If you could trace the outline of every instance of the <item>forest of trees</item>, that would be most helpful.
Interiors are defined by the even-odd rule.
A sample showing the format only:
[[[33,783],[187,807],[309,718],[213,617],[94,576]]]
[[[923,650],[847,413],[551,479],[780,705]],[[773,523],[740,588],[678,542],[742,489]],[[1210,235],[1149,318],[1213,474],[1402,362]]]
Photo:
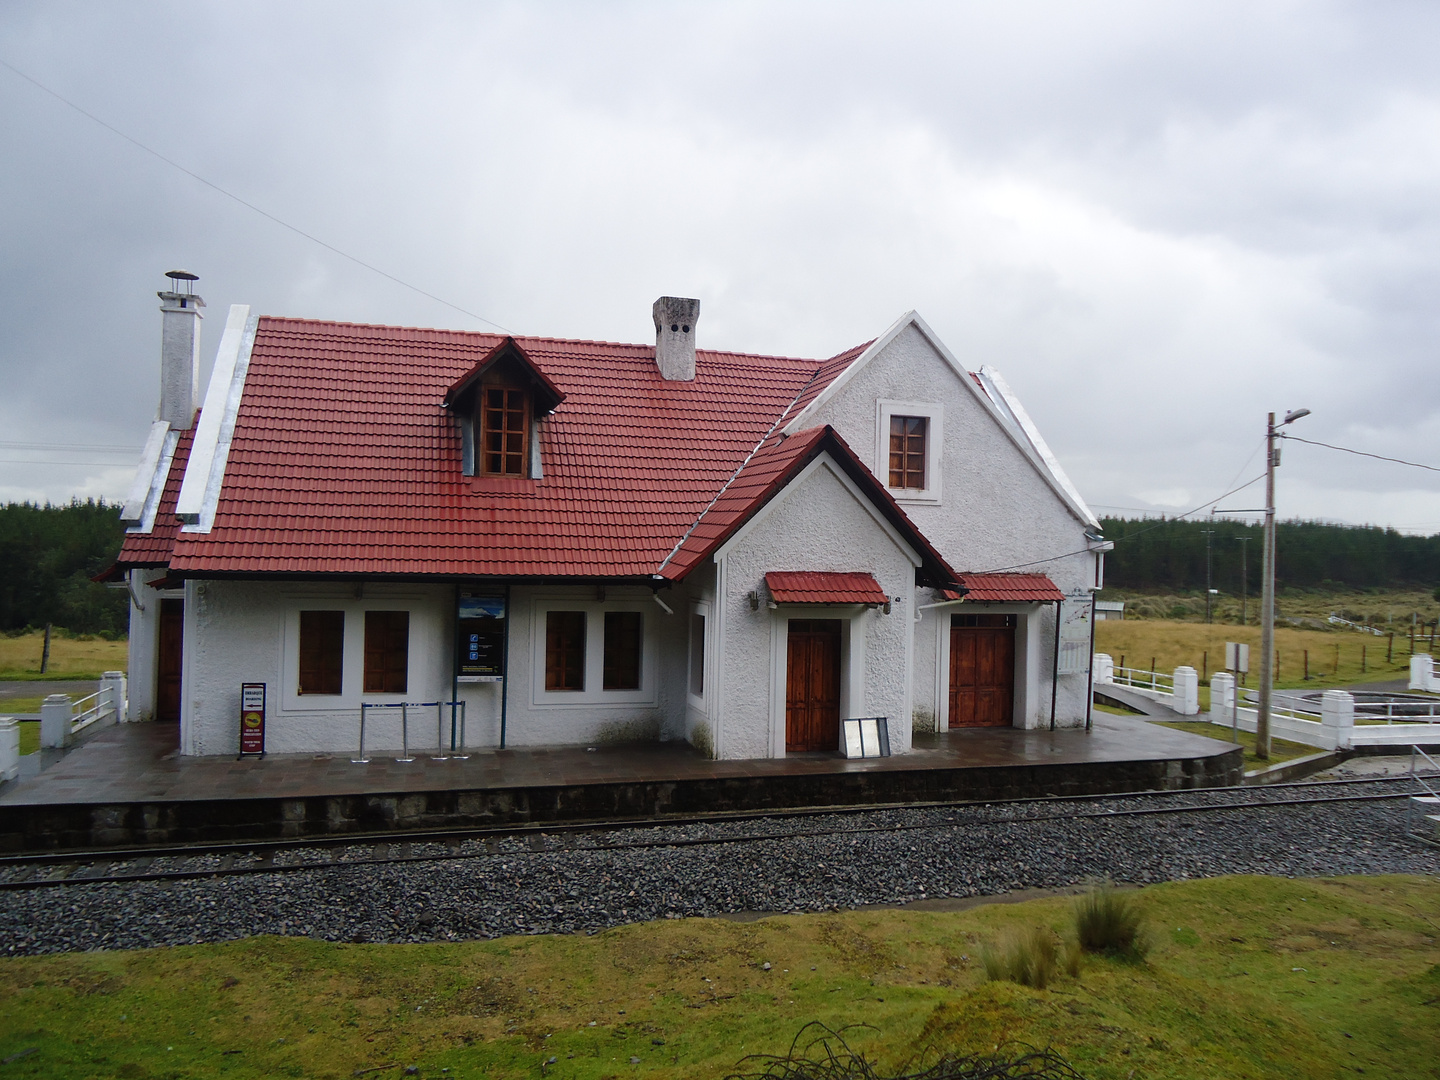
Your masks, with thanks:
[[[118,552],[125,532],[119,521],[119,507],[100,501],[76,501],[60,506],[14,503],[0,506],[0,632],[42,627],[48,622],[72,632],[124,637],[128,627],[128,600],[126,592],[91,582],[90,577],[110,566]]]
[[[1231,520],[1208,521],[1104,518],[1102,522],[1105,537],[1117,546],[1106,558],[1106,587],[1143,590],[1203,590],[1206,586],[1206,529],[1211,530],[1212,586],[1234,595],[1240,593],[1243,560],[1250,595],[1257,596],[1261,586],[1262,527]],[[1276,587],[1433,588],[1440,584],[1440,535],[1416,536],[1377,527],[1357,527],[1299,521],[1279,522],[1276,537]]]

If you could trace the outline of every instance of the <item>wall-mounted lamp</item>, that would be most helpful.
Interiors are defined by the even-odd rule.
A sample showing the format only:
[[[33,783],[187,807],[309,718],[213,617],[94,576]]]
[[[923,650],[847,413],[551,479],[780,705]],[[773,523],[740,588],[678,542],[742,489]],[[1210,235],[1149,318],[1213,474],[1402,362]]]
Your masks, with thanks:
[[[889,615],[892,611],[892,600],[887,598],[887,599],[882,608],[884,614]]]
[[[760,604],[759,591],[753,590],[748,593],[749,606],[752,612],[759,610]]]

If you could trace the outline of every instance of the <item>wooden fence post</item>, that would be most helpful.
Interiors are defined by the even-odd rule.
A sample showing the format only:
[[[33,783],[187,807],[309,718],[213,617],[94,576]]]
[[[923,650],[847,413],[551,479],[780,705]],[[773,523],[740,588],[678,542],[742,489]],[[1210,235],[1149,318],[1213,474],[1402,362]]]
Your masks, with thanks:
[[[51,648],[52,624],[48,621],[45,626],[42,656],[40,666],[40,674],[47,674]]]

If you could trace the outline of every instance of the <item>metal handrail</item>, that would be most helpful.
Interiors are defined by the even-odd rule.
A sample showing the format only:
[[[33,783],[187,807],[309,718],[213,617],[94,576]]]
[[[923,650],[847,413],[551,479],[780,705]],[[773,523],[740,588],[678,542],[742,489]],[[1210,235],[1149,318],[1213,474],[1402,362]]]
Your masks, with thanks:
[[[113,687],[107,686],[94,693],[81,698],[71,704],[72,718],[69,732],[72,734],[98,721],[107,713],[116,709]],[[90,701],[96,702],[93,706],[83,709],[76,716],[76,710]],[[99,700],[103,697],[104,701]]]
[[[1174,674],[1127,667],[1115,667],[1112,682],[1122,683],[1133,688],[1145,688],[1157,693],[1174,695]],[[1162,681],[1170,685],[1168,690],[1161,686]],[[1146,676],[1142,680],[1137,676]]]
[[[350,759],[353,764],[367,764],[370,759],[365,756],[366,711],[374,709],[400,709],[402,722],[402,756],[393,760],[404,763],[415,761],[409,750],[408,733],[408,713],[410,709],[436,708],[437,750],[432,760],[467,760],[470,755],[453,752],[465,746],[465,730],[466,702],[462,700],[438,701],[383,703],[362,702],[360,709],[359,740],[357,757]],[[451,752],[447,755],[444,740],[444,710],[447,705],[451,710]],[[456,706],[459,710],[458,745],[456,741]]]

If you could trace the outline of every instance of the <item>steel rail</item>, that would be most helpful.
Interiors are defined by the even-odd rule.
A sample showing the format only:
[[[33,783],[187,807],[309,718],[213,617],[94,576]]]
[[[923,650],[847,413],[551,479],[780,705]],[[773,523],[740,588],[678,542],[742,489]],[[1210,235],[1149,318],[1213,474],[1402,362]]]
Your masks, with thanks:
[[[699,814],[546,822],[521,822],[492,826],[474,825],[445,828],[359,832],[307,837],[273,837],[264,839],[96,848],[77,848],[0,855],[0,871],[8,866],[53,863],[116,862],[142,858],[187,857],[386,843],[429,842],[623,830],[835,815],[854,816],[869,813],[903,810],[965,809],[1042,804],[1091,803],[1105,800],[1215,795],[1230,792],[1278,791],[1318,787],[1330,788],[1348,785],[1398,783],[1413,779],[1409,774],[1317,781],[1292,781],[1263,785],[1234,785],[1072,795],[1031,796],[1014,799],[956,800],[836,805],[712,812]]]
[[[1341,795],[1288,799],[1233,801],[1195,805],[1137,807],[1079,813],[992,817],[983,819],[889,824],[853,828],[771,831],[732,835],[607,842],[582,847],[568,846],[517,851],[483,850],[464,852],[455,849],[442,853],[390,855],[390,848],[407,847],[411,842],[436,843],[434,833],[409,834],[403,838],[390,834],[373,846],[385,845],[386,855],[339,860],[274,863],[273,856],[280,851],[306,850],[281,844],[244,845],[249,852],[267,853],[269,857],[247,865],[149,871],[148,866],[134,873],[32,878],[0,882],[0,892],[62,886],[184,880],[261,873],[281,873],[411,863],[517,858],[541,855],[713,846],[815,838],[855,836],[973,827],[989,827],[1243,810],[1386,801],[1411,798],[1411,791],[1393,793]],[[45,856],[46,863],[35,860],[34,865],[55,864],[77,866],[87,861],[78,857]],[[107,853],[86,864],[127,862],[133,859]],[[365,841],[331,841],[329,846],[363,846]],[[11,867],[23,864],[14,857],[6,861]],[[665,826],[674,822],[657,822],[651,826]],[[1393,777],[1386,780],[1406,780],[1410,777]],[[177,857],[172,849],[164,857]],[[606,831],[593,825],[589,831]],[[544,830],[542,836],[559,830]]]

